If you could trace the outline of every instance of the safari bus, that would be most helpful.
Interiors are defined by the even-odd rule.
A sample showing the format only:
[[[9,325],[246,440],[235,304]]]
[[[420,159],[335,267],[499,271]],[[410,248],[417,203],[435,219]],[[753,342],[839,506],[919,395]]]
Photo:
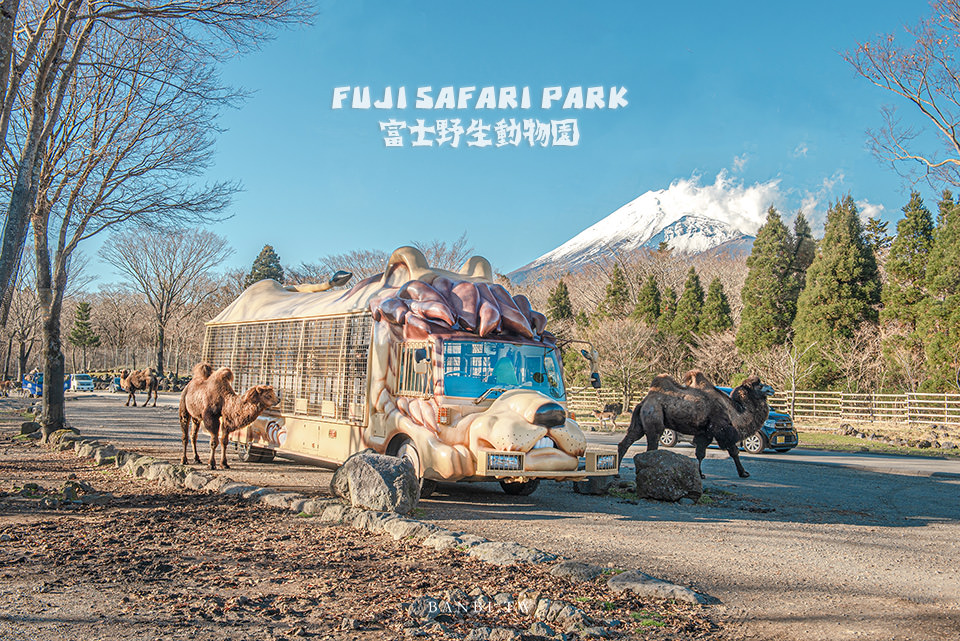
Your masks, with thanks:
[[[334,468],[356,452],[368,449],[409,460],[421,480],[422,494],[428,494],[438,481],[499,481],[505,493],[530,495],[544,478],[559,481],[617,474],[617,449],[589,446],[567,404],[561,357],[554,337],[545,328],[546,320],[523,295],[514,296],[494,281],[489,261],[474,255],[456,272],[432,268],[418,249],[403,246],[392,253],[382,273],[340,290],[351,274],[339,271],[328,283],[284,287],[270,279],[252,285],[206,325],[203,356],[214,368],[231,367],[238,392],[255,385],[272,385],[282,400],[247,427],[231,435],[242,461],[270,461],[276,456]]]

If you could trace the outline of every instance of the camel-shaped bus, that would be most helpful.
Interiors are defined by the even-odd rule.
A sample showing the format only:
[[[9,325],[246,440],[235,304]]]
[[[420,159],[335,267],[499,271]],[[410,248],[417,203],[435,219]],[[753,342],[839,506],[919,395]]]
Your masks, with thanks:
[[[276,456],[332,467],[365,448],[408,459],[421,478],[423,494],[429,493],[437,481],[498,481],[509,494],[531,494],[541,479],[570,480],[617,474],[617,450],[587,446],[585,437],[567,407],[561,357],[553,335],[545,330],[546,320],[523,295],[513,296],[493,280],[489,261],[475,255],[457,273],[429,267],[421,251],[404,246],[392,253],[383,272],[346,289],[332,289],[332,283],[283,287],[274,280],[263,280],[249,287],[206,326],[204,359],[215,367],[231,367],[238,388],[272,384],[282,402],[233,435],[242,460],[266,461]]]

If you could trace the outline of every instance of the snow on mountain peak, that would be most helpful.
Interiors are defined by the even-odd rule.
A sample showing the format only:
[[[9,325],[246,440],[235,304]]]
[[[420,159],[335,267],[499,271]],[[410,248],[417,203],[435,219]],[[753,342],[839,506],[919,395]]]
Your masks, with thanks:
[[[707,250],[727,242],[755,234],[765,220],[767,208],[778,199],[779,180],[745,186],[728,178],[726,172],[720,172],[713,184],[701,185],[698,176],[674,181],[668,188],[644,193],[580,233],[567,242],[514,272],[511,277],[521,280],[545,267],[572,268],[615,250],[630,251],[645,247],[655,248],[664,240],[675,251],[695,253]]]

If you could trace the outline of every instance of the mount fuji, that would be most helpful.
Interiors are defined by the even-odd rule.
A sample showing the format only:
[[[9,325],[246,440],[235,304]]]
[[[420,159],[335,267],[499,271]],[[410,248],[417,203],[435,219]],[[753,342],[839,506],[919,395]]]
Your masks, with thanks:
[[[765,220],[766,209],[776,195],[776,183],[761,184],[746,188],[729,184],[722,173],[713,185],[700,186],[696,179],[676,181],[668,188],[644,193],[558,247],[508,275],[512,281],[519,283],[551,273],[576,271],[591,262],[619,253],[627,253],[644,248],[656,250],[663,241],[675,252],[693,254],[709,251],[734,254],[750,250],[756,232]]]

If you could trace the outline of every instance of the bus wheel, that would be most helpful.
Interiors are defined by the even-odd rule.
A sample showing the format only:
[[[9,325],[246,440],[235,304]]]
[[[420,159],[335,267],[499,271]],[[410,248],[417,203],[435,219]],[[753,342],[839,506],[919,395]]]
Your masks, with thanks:
[[[534,493],[539,486],[540,480],[538,479],[533,479],[523,482],[507,482],[501,479],[500,484],[504,492],[509,495],[518,496],[528,496]]]
[[[401,459],[408,461],[412,466],[420,481],[420,499],[429,497],[436,488],[436,481],[420,477],[419,478],[421,467],[419,452],[411,439],[405,439],[397,450],[396,456]]]
[[[242,462],[248,463],[265,462],[270,462],[274,459],[275,453],[271,449],[254,446],[248,443],[239,443],[238,441],[237,446],[238,459]]]

